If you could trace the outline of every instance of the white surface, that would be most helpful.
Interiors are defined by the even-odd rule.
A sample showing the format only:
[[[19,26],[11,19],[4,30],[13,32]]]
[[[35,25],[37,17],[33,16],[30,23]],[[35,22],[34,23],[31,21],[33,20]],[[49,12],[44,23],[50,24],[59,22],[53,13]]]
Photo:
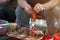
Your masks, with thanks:
[[[47,25],[46,20],[40,19],[36,19],[36,22],[33,23],[32,21],[32,27],[34,23],[35,24],[38,26],[47,27]],[[31,26],[31,18],[29,23],[30,23]]]

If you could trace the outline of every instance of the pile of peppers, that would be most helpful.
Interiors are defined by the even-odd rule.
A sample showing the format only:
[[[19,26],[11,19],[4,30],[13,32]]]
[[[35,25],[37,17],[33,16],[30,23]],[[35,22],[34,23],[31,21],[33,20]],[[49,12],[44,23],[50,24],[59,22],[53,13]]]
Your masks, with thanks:
[[[45,35],[43,36],[42,40],[51,40],[49,39],[54,40],[60,40],[60,33],[58,33],[54,34],[51,38],[51,36]]]

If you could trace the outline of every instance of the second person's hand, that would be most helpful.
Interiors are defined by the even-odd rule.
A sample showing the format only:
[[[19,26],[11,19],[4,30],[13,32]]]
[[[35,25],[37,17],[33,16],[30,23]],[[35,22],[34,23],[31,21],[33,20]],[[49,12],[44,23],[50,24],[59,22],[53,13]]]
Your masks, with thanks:
[[[44,10],[44,6],[42,4],[38,3],[34,6],[34,9],[36,12],[37,13]]]

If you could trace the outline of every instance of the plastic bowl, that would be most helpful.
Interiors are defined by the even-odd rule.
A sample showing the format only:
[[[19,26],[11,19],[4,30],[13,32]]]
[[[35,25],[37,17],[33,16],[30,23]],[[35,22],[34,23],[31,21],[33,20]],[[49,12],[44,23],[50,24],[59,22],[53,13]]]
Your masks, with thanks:
[[[9,25],[8,21],[2,20],[0,20],[0,22],[4,22],[1,24],[0,25],[0,36],[5,34],[7,31],[8,25]]]
[[[9,40],[9,38],[0,38],[0,40]]]

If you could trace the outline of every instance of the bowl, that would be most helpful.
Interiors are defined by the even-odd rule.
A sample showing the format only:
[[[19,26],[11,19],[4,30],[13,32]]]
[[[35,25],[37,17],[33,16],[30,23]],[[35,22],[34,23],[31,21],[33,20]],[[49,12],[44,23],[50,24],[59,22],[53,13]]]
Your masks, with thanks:
[[[0,40],[9,40],[9,38],[1,37],[0,36]]]
[[[9,25],[8,21],[4,20],[0,20],[0,36],[5,34],[7,31],[8,25]]]

